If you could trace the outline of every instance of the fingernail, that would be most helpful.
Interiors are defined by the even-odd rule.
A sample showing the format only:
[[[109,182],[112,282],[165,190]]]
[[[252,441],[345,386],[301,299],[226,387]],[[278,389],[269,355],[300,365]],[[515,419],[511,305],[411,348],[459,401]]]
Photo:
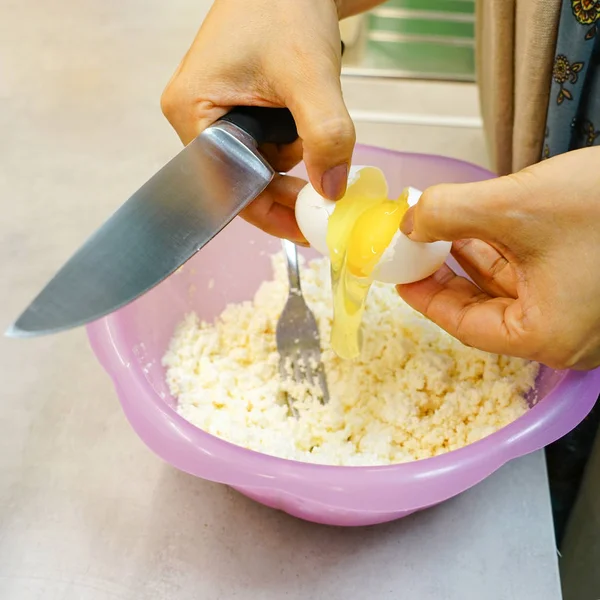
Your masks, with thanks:
[[[341,164],[326,171],[322,178],[321,183],[324,194],[328,199],[335,200],[339,199],[343,194],[346,187],[348,175],[348,164]]]
[[[411,206],[405,214],[401,223],[400,228],[401,232],[408,236],[411,234],[414,228],[414,208]]]
[[[309,248],[310,248],[310,244],[308,242],[302,241],[295,241],[296,245],[298,245],[302,247]]]

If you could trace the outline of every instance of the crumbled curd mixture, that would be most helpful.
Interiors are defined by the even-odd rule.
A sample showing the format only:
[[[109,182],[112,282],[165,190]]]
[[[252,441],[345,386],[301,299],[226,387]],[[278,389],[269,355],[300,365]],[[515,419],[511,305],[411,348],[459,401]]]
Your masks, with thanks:
[[[228,305],[214,324],[203,323],[190,313],[177,328],[163,363],[167,368],[167,382],[178,401],[178,413],[199,428],[234,443],[264,453],[295,460],[336,465],[382,465],[432,457],[479,440],[515,420],[528,409],[524,396],[533,385],[539,366],[520,359],[498,356],[465,347],[405,304],[390,285],[375,283],[371,289],[363,321],[364,341],[362,355],[352,362],[339,359],[328,347],[332,316],[329,262],[322,258],[302,267],[303,292],[318,321],[331,402],[323,406],[309,394],[299,394],[303,399],[297,403],[300,419],[292,417],[284,400],[275,335],[276,324],[289,290],[283,255],[273,258],[275,280],[263,283],[251,302]]]

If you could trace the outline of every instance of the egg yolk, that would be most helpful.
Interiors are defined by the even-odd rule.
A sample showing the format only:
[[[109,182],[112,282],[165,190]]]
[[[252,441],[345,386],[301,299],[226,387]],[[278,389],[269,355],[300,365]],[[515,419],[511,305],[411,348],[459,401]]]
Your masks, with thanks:
[[[361,334],[361,323],[366,299],[372,283],[372,274],[377,264],[398,230],[403,216],[408,208],[408,193],[407,189],[396,201],[382,197],[365,195],[365,182],[355,191],[350,187],[345,195],[337,204],[329,219],[327,233],[327,244],[330,252],[333,299],[333,320],[331,338],[331,346],[338,356],[345,359],[356,358],[360,353],[362,339]]]

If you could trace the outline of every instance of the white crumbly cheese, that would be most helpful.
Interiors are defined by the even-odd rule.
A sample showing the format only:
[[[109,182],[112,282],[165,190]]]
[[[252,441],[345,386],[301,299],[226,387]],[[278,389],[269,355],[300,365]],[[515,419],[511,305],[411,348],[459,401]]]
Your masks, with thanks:
[[[203,323],[191,313],[179,325],[163,360],[172,394],[178,399],[178,413],[203,430],[246,448],[289,459],[336,465],[377,465],[404,462],[433,456],[465,446],[488,435],[515,420],[528,410],[525,395],[534,384],[538,366],[523,360],[488,354],[462,345],[405,304],[396,293],[393,286],[375,283],[370,293],[363,321],[364,341],[361,357],[350,362],[339,359],[329,348],[332,311],[328,261],[320,259],[301,269],[304,294],[318,321],[331,401],[325,406],[307,393],[298,405],[300,419],[292,417],[282,398],[285,387],[279,376],[279,356],[276,349],[275,328],[289,289],[282,255],[274,257],[275,280],[263,283],[252,301],[227,306],[214,324]]]

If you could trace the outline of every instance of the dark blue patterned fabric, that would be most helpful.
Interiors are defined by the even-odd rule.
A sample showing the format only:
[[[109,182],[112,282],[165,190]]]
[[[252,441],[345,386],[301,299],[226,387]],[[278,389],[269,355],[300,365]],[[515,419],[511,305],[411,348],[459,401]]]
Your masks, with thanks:
[[[542,154],[542,158],[548,158],[571,150],[600,144],[600,0],[563,0],[561,11],[546,124],[546,131]]]

